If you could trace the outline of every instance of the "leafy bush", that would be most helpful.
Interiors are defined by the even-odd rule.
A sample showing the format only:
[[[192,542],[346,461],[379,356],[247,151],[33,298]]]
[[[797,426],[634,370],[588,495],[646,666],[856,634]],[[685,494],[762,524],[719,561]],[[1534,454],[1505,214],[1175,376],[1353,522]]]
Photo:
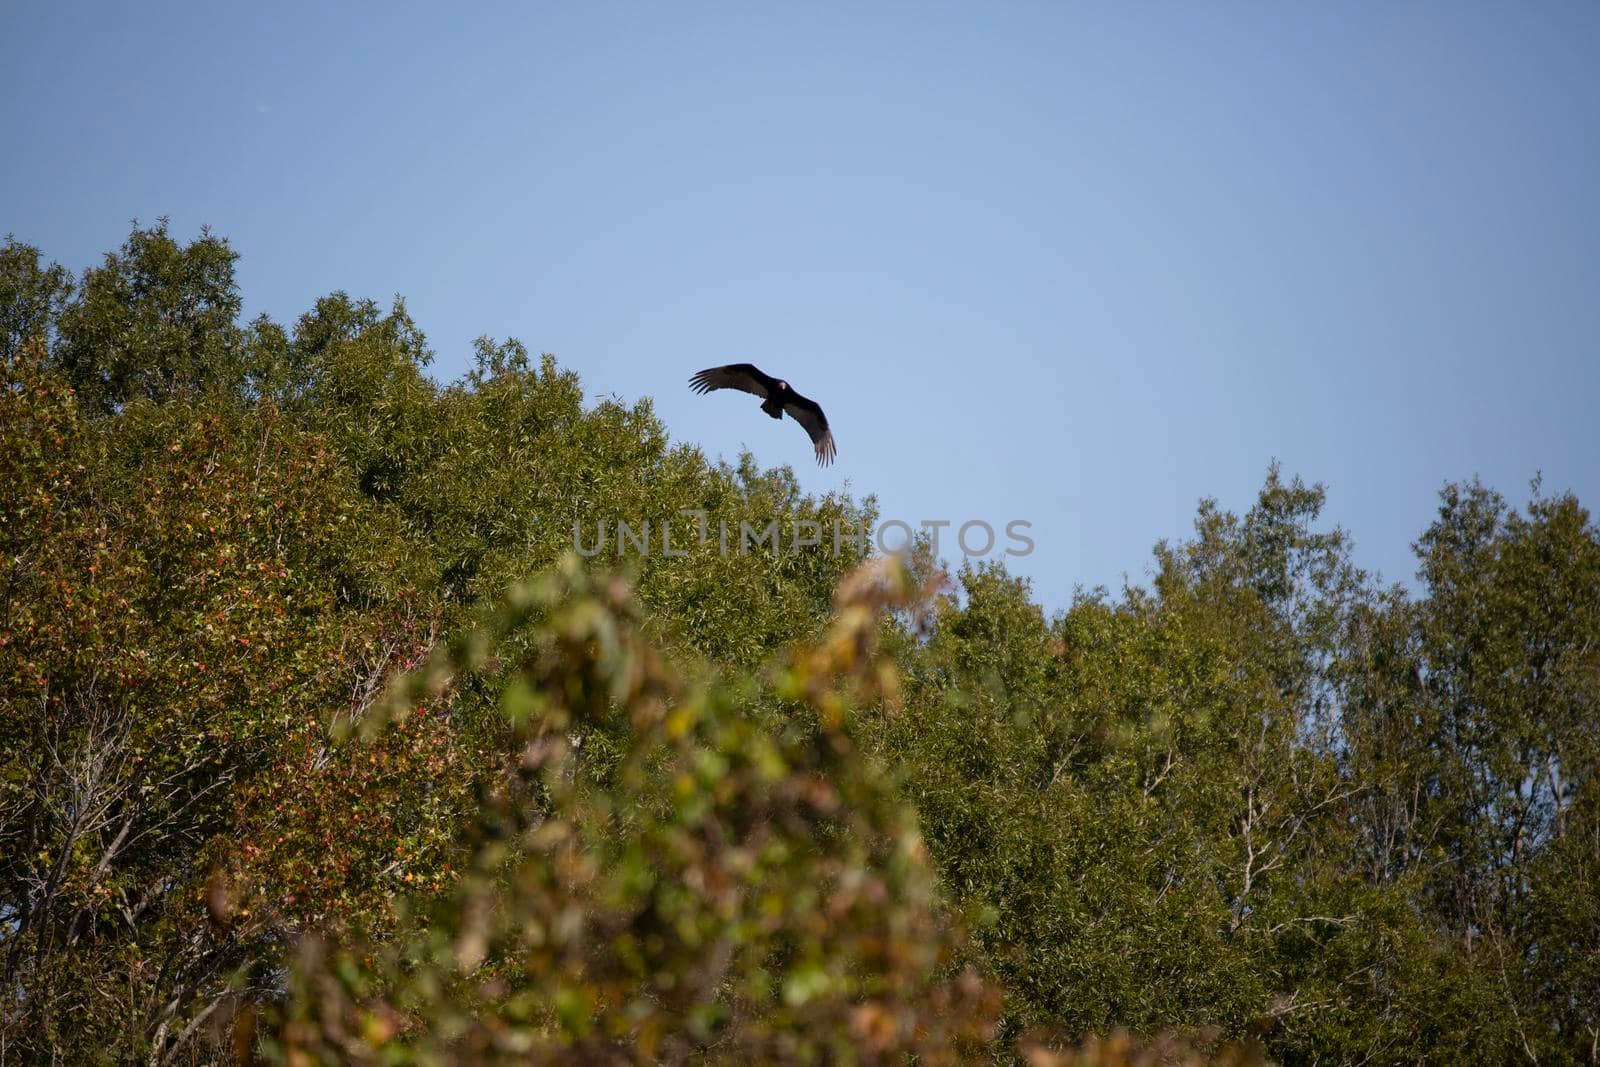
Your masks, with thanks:
[[[636,611],[622,583],[596,584],[575,567],[512,596],[513,609],[412,680],[399,703],[401,710],[499,654],[507,633],[531,627],[502,698],[503,713],[517,725],[507,757],[514,768],[483,814],[468,872],[451,896],[420,914],[404,934],[381,947],[305,947],[281,1037],[288,1062],[681,1062],[881,1062],[915,1055],[921,1063],[955,1062],[978,1053],[992,1033],[993,994],[975,973],[956,969],[961,940],[943,916],[913,817],[862,761],[852,737],[855,709],[880,698],[891,676],[872,650],[881,606],[902,597],[903,571],[873,564],[843,585],[836,621],[815,647],[800,646],[765,680],[710,678],[688,687],[639,636]],[[583,758],[590,732],[615,731],[620,751],[598,768]],[[766,725],[746,709],[763,695],[787,707],[788,717]]]

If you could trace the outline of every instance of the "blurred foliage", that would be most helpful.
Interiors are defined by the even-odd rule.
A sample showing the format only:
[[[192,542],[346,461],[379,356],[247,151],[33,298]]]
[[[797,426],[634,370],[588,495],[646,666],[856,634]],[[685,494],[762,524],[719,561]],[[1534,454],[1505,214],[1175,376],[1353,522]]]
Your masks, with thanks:
[[[755,696],[748,682],[711,680],[687,688],[640,637],[624,584],[595,585],[570,564],[551,579],[512,592],[509,610],[412,680],[399,699],[401,709],[501,653],[504,635],[534,625],[502,698],[502,711],[517,727],[505,756],[515,769],[482,813],[468,872],[449,899],[417,916],[413,930],[379,950],[303,947],[280,1050],[290,1063],[679,1062],[690,1058],[727,1062],[957,1062],[979,1053],[991,1034],[994,996],[975,973],[954,971],[959,940],[941,913],[915,822],[880,777],[862,764],[851,736],[854,709],[880,698],[884,676],[871,652],[882,602],[898,599],[899,569],[874,566],[844,585],[837,620],[816,646],[797,648],[763,685],[791,716],[766,729],[742,709]],[[617,730],[620,751],[600,768],[583,758],[591,731]]]
[[[1259,1047],[1253,1043],[1219,1040],[1214,1032],[1202,1032],[1191,1035],[1167,1033],[1149,1037],[1140,1037],[1118,1030],[1110,1035],[1091,1037],[1078,1044],[1062,1050],[1026,1040],[1021,1043],[1022,1060],[1030,1067],[1258,1067],[1266,1062]]]
[[[831,535],[872,525],[874,501],[803,494],[790,470],[717,463],[670,439],[647,402],[586,401],[576,375],[510,341],[478,340],[472,371],[453,385],[429,377],[431,350],[405,309],[331,293],[293,324],[241,320],[233,249],[207,232],[185,245],[158,222],[76,278],[10,239],[0,262],[0,1061],[79,1063],[649,1061],[1153,1063],[1600,1061],[1600,532],[1576,499],[1535,488],[1521,510],[1479,483],[1448,485],[1419,540],[1416,587],[1383,589],[1351,563],[1348,536],[1322,523],[1323,491],[1271,469],[1256,504],[1240,516],[1203,502],[1192,538],[1157,546],[1149,585],[1086,594],[1052,618],[999,566],[965,565],[949,585],[924,546],[902,571]],[[783,523],[785,550],[722,551],[720,530]],[[790,524],[815,522],[822,544],[790,551]]]

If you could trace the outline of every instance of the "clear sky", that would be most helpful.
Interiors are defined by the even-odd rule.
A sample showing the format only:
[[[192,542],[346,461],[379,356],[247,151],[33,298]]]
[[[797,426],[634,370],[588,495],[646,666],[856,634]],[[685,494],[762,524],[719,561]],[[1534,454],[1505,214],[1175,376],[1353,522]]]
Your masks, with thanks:
[[[399,292],[435,347],[440,378],[461,373],[475,335],[515,336],[580,372],[591,395],[652,396],[674,437],[730,459],[748,445],[764,464],[792,463],[807,488],[877,493],[885,518],[1033,522],[1034,555],[1014,563],[1049,608],[1065,606],[1075,586],[1143,579],[1155,540],[1186,534],[1199,497],[1247,508],[1270,462],[1329,486],[1329,516],[1356,536],[1358,560],[1394,581],[1412,577],[1410,543],[1432,516],[1442,482],[1476,476],[1520,501],[1532,476],[1600,505],[1600,4],[743,3],[723,4],[361,4],[4,4],[0,18],[0,226],[77,270],[120,242],[133,220],[168,215],[181,238],[208,223],[237,247],[247,309],[290,321],[333,288],[386,300]],[[685,381],[697,368],[749,359],[825,404],[840,446],[838,465],[818,472],[799,427],[771,422],[739,395],[692,396]]]

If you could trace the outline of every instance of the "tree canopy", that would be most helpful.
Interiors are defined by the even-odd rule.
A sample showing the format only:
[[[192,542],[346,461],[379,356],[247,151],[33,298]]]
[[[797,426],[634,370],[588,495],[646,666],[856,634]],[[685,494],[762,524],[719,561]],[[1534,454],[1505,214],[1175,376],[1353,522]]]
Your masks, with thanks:
[[[243,320],[232,247],[210,232],[184,243],[159,222],[76,278],[16,240],[0,248],[0,1025],[0,1059],[59,1063],[922,1062],[1600,1062],[1600,531],[1576,498],[1534,487],[1522,508],[1478,482],[1445,484],[1434,521],[1418,535],[1415,587],[1382,587],[1353,563],[1349,535],[1323,520],[1324,491],[1273,468],[1244,515],[1202,502],[1190,538],[1156,546],[1149,585],[1086,594],[1052,617],[1000,565],[968,565],[947,579],[925,548],[903,565],[855,542],[728,551],[698,530],[799,522],[869,529],[874,500],[803,493],[789,470],[718,462],[671,440],[648,402],[587,401],[576,374],[512,341],[479,340],[471,373],[451,384],[430,378],[431,349],[404,307],[330,293],[292,324]],[[673,551],[628,552],[595,536],[615,521],[673,523]]]

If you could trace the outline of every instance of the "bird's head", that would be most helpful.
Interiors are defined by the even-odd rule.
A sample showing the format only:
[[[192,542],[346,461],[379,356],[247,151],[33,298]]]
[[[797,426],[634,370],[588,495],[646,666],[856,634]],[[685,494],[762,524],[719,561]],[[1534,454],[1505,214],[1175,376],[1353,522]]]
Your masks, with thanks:
[[[788,383],[780,379],[777,384],[779,389],[785,391],[789,389]]]

